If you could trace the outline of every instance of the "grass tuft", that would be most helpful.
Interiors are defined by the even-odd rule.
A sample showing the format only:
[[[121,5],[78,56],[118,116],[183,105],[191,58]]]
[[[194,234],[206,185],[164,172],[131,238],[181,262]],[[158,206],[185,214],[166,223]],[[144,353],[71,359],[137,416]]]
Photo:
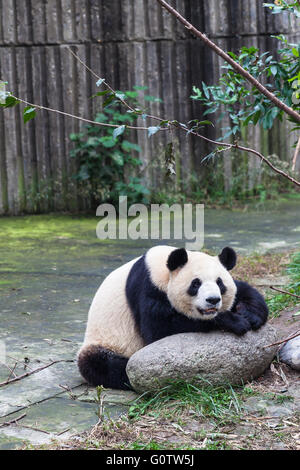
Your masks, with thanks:
[[[214,386],[203,380],[199,384],[199,380],[189,383],[179,380],[170,384],[155,392],[146,392],[133,403],[129,410],[129,419],[138,419],[146,413],[156,418],[160,416],[164,416],[169,418],[182,412],[188,409],[190,413],[200,417],[209,417],[221,424],[238,419],[241,411],[240,399],[239,395],[230,385],[218,386]]]

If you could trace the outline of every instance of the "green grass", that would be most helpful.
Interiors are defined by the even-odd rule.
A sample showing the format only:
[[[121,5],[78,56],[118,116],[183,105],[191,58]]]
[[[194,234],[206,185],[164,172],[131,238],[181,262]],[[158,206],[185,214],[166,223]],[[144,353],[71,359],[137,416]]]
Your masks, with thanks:
[[[182,380],[179,380],[162,388],[158,391],[145,393],[132,404],[129,410],[129,418],[134,419],[138,419],[146,413],[156,418],[160,416],[171,417],[187,410],[191,410],[195,415],[203,417],[210,418],[219,423],[232,422],[238,418],[241,411],[240,398],[239,393],[234,390],[230,385],[218,386],[213,386],[208,383],[203,381],[199,385],[199,380],[192,383],[188,383]]]
[[[294,306],[300,304],[300,300],[295,297],[280,293],[269,297],[266,299],[270,312],[271,316],[275,317],[280,315],[280,312],[286,308]],[[290,278],[290,283],[283,289],[300,296],[300,251],[293,256],[291,261],[286,270],[286,271]]]

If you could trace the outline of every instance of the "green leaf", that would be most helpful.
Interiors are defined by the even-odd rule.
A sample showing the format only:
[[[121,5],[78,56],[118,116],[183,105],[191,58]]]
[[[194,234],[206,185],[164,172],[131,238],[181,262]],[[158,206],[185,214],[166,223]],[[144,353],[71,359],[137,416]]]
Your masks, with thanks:
[[[18,100],[8,92],[3,92],[2,97],[2,103],[0,99],[0,107],[8,108],[13,107],[20,103],[20,101]],[[3,81],[2,83],[4,83]]]
[[[128,98],[134,99],[138,97],[138,93],[135,91],[126,91],[125,94]]]
[[[124,140],[121,145],[123,150],[127,152],[130,152],[130,150],[135,150],[133,151],[141,152],[142,150],[142,148],[138,145],[134,143],[132,143],[126,140]]]
[[[104,136],[100,138],[99,137],[99,142],[106,148],[111,148],[115,146],[116,144],[116,142],[112,137],[108,136]]]
[[[159,98],[157,98],[153,96],[149,95],[145,95],[144,98],[145,101],[152,102],[161,102],[163,101]]]
[[[25,124],[29,121],[35,118],[36,116],[36,109],[34,107],[28,106],[29,107],[25,107],[23,114],[23,119]]]
[[[93,98],[99,96],[103,96],[110,93],[110,91],[108,90],[103,90],[105,91],[98,92],[90,97]]]
[[[104,101],[103,106],[104,107],[108,106],[115,98],[115,94],[112,94]]]
[[[111,156],[111,157],[117,165],[122,166],[124,166],[124,158],[121,154],[115,153],[114,152]]]
[[[140,91],[144,91],[148,89],[148,87],[146,86],[139,86],[135,85],[134,87],[133,85],[133,89]]]
[[[270,67],[271,73],[275,76],[276,75],[278,70],[277,71],[277,66],[273,65]]]
[[[205,83],[202,81],[202,85],[204,93],[207,99],[211,98],[210,97],[209,92],[209,90]]]
[[[123,125],[117,128],[113,131],[113,138],[116,139],[118,139],[116,138],[123,134],[126,128],[126,127],[127,126]]]
[[[152,137],[151,136],[156,134],[160,129],[160,126],[152,126],[154,127],[149,127],[148,130],[148,137]]]
[[[204,121],[199,121],[198,125],[210,125],[214,127],[214,125],[211,121],[207,120],[202,120]]]

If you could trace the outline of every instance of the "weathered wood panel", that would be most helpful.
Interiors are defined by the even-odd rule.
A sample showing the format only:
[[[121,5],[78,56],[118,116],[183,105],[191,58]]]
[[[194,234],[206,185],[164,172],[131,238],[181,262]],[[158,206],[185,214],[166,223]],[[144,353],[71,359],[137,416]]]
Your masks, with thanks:
[[[162,103],[149,103],[151,114],[186,122],[192,119],[201,117],[202,109],[199,103],[190,100],[193,85],[200,86],[202,80],[208,83],[215,83],[220,74],[222,61],[193,36],[153,0],[0,0],[0,78],[9,82],[9,88],[25,100],[91,119],[99,109],[99,101],[88,99],[97,90],[95,78],[72,57],[66,46],[70,46],[99,76],[104,77],[116,89],[129,89],[136,85],[147,86],[149,94],[163,99]],[[69,156],[72,145],[68,135],[79,130],[81,125],[78,121],[53,113],[39,112],[36,120],[24,126],[21,109],[0,110],[0,213],[18,213],[59,210],[78,210],[87,208],[86,201],[77,194],[77,183],[72,177],[76,169],[76,162]],[[198,0],[169,0],[174,6],[225,50],[237,50],[242,45],[257,45],[262,50],[277,50],[276,40],[268,38],[270,34],[283,33],[295,42],[299,41],[300,29],[294,17],[287,15],[272,15],[262,7],[262,0]],[[289,123],[283,122],[268,133],[259,128],[249,129],[245,137],[248,144],[268,154],[275,153],[283,160],[291,162],[293,151],[291,147],[295,138],[288,133]],[[212,147],[199,139],[188,138],[181,132],[173,132],[179,146],[183,180],[192,172],[196,172],[200,185],[211,169],[200,164],[201,159]],[[142,149],[146,180],[154,185],[162,182],[161,171],[153,162],[161,154],[163,146],[173,137],[166,133],[156,135],[149,140],[145,132],[133,133]],[[260,178],[261,163],[254,157],[248,157],[249,175],[245,185],[251,188]],[[225,190],[229,189],[233,172],[233,156],[226,151],[223,158],[223,177]],[[217,130],[208,129],[207,135],[212,137],[221,136],[221,128],[228,126],[228,118],[224,118]],[[146,124],[141,118],[139,124]]]

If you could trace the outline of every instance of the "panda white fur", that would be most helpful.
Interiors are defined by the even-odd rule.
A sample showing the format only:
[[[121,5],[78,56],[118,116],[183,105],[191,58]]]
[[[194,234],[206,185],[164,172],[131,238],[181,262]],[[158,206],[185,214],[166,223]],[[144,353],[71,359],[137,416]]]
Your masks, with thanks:
[[[152,248],[143,256],[133,260],[115,270],[104,280],[96,294],[90,309],[84,342],[78,356],[78,366],[83,377],[92,385],[101,385],[112,388],[125,389],[130,388],[126,372],[126,367],[129,357],[144,346],[167,336],[184,332],[207,332],[218,329],[232,332],[238,335],[242,335],[251,329],[256,330],[267,321],[268,309],[262,296],[256,289],[241,281],[234,281],[229,272],[236,265],[236,254],[233,249],[226,247],[219,256],[213,256],[200,252],[193,252],[168,246],[157,246]]]

